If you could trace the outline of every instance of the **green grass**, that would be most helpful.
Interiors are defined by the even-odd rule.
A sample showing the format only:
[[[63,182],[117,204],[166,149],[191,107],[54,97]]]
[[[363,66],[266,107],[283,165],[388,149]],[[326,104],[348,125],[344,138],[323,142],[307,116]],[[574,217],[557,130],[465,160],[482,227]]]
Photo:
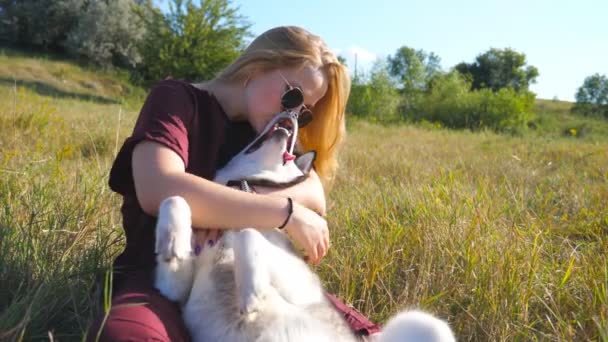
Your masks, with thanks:
[[[331,196],[331,223],[334,246],[327,265],[321,270],[331,289],[339,293],[380,322],[400,308],[419,305],[448,319],[462,340],[578,340],[597,339],[601,331],[606,332],[608,273],[606,251],[608,227],[608,144],[586,143],[569,139],[551,140],[532,138],[515,138],[486,133],[427,131],[412,127],[380,127],[361,123],[353,126],[342,161],[342,170]]]
[[[0,245],[0,340],[12,340],[22,336],[26,340],[48,338],[49,330],[57,339],[78,340],[86,330],[89,320],[97,309],[95,282],[104,272],[123,245],[118,198],[107,187],[108,172],[117,149],[132,128],[144,92],[121,80],[121,75],[91,71],[65,62],[0,53],[0,80],[11,80],[0,84]],[[94,89],[81,86],[85,81],[98,87]]]
[[[544,100],[540,99],[536,101],[535,112],[535,116],[530,125],[530,134],[540,137],[548,138],[567,137],[571,137],[588,141],[604,141],[608,136],[608,120],[597,118],[593,118],[574,115],[570,112],[573,104],[569,102],[553,100]]]
[[[543,124],[522,137],[408,126],[381,126],[350,120],[338,178],[328,198],[332,251],[317,269],[329,289],[380,323],[403,307],[422,307],[448,320],[461,341],[608,340],[608,137],[606,123],[573,116],[566,109],[569,104],[539,101],[537,121]],[[95,299],[100,288],[95,286],[123,245],[118,197],[106,186],[109,169],[117,149],[132,129],[144,92],[125,83],[124,76],[90,70],[60,61],[0,52],[0,80],[0,97],[0,340],[39,339],[80,340],[99,305]],[[583,137],[562,133],[569,121],[587,124],[592,128]]]

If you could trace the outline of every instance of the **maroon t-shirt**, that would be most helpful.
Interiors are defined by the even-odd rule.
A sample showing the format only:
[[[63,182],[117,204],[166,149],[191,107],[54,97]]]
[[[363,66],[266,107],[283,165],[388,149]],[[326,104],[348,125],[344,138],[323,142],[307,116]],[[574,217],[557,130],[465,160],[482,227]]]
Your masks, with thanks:
[[[248,122],[231,122],[214,96],[208,92],[197,88],[188,83],[175,80],[166,80],[160,82],[150,91],[137,120],[132,134],[124,143],[115,160],[110,173],[109,184],[112,190],[123,196],[123,203],[121,209],[126,240],[126,247],[122,254],[117,257],[114,263],[114,290],[118,290],[128,277],[136,277],[151,284],[155,260],[154,250],[156,217],[145,214],[137,200],[133,181],[131,160],[134,147],[141,141],[146,140],[157,142],[171,149],[182,158],[187,172],[210,180],[214,178],[216,170],[224,165],[255,137],[255,132]]]

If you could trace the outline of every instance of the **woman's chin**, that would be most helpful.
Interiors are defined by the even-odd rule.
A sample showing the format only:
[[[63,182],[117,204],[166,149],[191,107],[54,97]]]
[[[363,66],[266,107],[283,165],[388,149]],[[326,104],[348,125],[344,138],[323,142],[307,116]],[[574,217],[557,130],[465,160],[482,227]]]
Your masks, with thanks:
[[[252,127],[256,133],[256,134],[260,134],[261,133],[272,118],[273,117],[268,117],[270,118],[259,120],[261,119],[251,118],[250,117],[249,122]]]

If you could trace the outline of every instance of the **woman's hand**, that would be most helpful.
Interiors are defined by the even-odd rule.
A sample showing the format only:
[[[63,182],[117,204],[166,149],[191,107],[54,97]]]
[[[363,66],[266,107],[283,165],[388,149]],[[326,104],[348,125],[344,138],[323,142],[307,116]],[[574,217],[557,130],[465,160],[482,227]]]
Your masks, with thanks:
[[[308,257],[308,261],[317,265],[326,254],[330,246],[329,233],[326,220],[312,210],[306,208],[295,202],[293,204],[293,212],[284,230],[298,245],[304,249]]]
[[[284,230],[286,231],[299,246],[304,249],[307,255],[306,259],[311,262],[316,264],[326,255],[330,245],[329,234],[327,223],[322,217],[325,213],[326,207],[324,191],[320,179],[314,170],[312,170],[305,181],[287,188],[274,188],[258,186],[254,186],[254,191],[260,194],[282,197],[286,198],[291,197],[294,201],[294,210],[291,218]]]

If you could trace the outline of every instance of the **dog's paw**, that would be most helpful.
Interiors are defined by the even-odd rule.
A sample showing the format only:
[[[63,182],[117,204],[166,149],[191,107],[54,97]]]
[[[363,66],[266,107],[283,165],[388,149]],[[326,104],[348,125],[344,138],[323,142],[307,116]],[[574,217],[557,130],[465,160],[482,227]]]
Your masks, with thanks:
[[[155,250],[160,260],[168,262],[174,259],[184,259],[190,256],[192,251],[191,240],[192,233],[191,222],[191,213],[190,208],[185,200],[182,197],[174,196],[166,199],[161,203],[156,228],[156,243]]]

